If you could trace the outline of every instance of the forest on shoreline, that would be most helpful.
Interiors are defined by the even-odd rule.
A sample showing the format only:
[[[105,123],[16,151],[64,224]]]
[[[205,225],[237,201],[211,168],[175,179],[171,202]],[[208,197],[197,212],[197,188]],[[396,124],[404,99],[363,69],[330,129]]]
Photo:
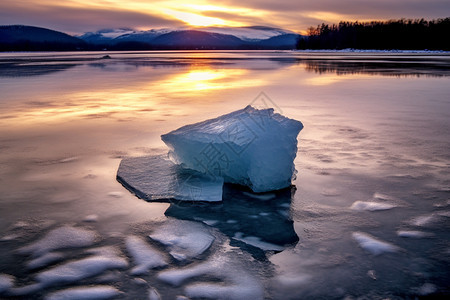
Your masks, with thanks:
[[[448,36],[450,32],[450,17],[442,19],[438,19],[429,21],[422,19],[406,19],[383,21],[357,22],[350,22],[342,21],[338,24],[329,25],[324,23],[308,29],[308,35],[299,39],[297,49],[363,49],[386,50],[398,49],[399,50],[450,50],[450,40]]]

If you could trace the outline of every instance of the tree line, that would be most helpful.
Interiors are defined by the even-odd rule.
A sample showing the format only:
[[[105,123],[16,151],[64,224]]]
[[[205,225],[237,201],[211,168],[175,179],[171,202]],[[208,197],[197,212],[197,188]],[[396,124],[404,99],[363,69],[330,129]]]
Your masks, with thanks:
[[[389,49],[410,50],[450,50],[450,38],[448,38],[450,30],[450,18],[443,18],[429,21],[422,19],[406,19],[383,21],[359,22],[346,22],[342,21],[338,24],[329,25],[324,23],[320,24],[315,28],[311,26],[308,30],[308,35],[299,39],[297,46],[298,49],[345,49],[349,48],[358,49],[370,49],[385,50]]]

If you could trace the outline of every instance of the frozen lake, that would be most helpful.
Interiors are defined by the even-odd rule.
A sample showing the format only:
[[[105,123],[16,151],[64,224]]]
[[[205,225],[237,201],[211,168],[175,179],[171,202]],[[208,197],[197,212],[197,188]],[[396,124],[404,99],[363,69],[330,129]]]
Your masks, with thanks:
[[[357,53],[209,51],[164,52],[60,53],[0,53],[0,262],[0,298],[22,299],[78,299],[82,296],[97,299],[172,299],[178,297],[223,299],[357,299],[395,299],[450,295],[450,55],[442,53]],[[249,104],[260,107],[269,106],[286,116],[300,121],[305,125],[298,138],[299,149],[295,162],[298,173],[292,189],[257,196],[240,190],[225,190],[223,204],[202,204],[146,202],[133,195],[115,179],[122,158],[138,158],[167,153],[167,149],[159,136],[183,125],[201,121],[243,108]]]

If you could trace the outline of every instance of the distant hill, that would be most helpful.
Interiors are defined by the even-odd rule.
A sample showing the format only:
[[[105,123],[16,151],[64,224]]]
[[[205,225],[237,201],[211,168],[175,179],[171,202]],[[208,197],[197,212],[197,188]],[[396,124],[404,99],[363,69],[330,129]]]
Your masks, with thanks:
[[[91,32],[75,37],[56,31],[39,27],[20,25],[11,25],[7,26],[0,26],[0,51],[28,51],[99,50],[105,49],[114,50],[144,50],[163,49],[178,50],[201,49],[221,49],[225,50],[242,49],[295,49],[298,40],[301,36],[292,32],[276,28],[259,26],[243,27],[206,27],[201,30],[179,29],[155,29],[144,31],[137,31],[128,28],[110,29],[105,29],[95,32]]]
[[[262,40],[256,43],[261,49],[293,49],[292,45],[297,45],[300,35],[296,34],[283,34],[281,35],[276,36],[263,40]]]
[[[19,50],[23,51],[52,50],[77,50],[86,48],[86,42],[80,39],[61,32],[39,27],[20,25],[10,25],[6,26],[0,26],[0,51],[12,51]]]
[[[151,44],[156,47],[163,48],[186,49],[238,49],[247,43],[232,35],[214,33],[192,30],[185,30],[183,31],[175,31],[158,36],[151,41]]]

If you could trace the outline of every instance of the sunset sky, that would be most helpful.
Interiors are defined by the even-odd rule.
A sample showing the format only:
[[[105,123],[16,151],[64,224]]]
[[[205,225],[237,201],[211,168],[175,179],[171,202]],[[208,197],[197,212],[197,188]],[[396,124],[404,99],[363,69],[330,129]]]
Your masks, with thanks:
[[[396,19],[397,18],[422,18],[429,19],[450,17],[450,0],[444,0],[296,0],[216,0],[160,1],[138,0],[129,1],[119,0],[9,0],[1,0],[0,5],[0,25],[21,24],[39,26],[74,34],[103,29],[125,27],[143,30],[169,27],[198,26],[245,26],[260,25],[278,27],[304,33],[309,26],[315,26],[320,23],[335,23],[341,20],[355,21]]]

